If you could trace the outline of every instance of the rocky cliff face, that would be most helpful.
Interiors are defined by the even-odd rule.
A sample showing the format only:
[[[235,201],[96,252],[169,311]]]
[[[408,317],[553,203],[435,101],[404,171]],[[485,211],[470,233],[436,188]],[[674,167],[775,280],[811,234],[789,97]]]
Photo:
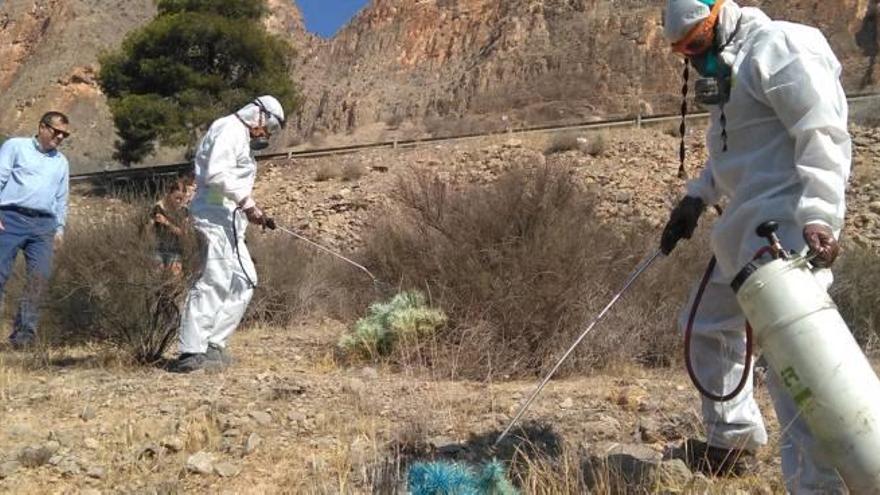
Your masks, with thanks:
[[[678,102],[681,61],[669,53],[662,35],[660,15],[663,0],[374,0],[331,41],[306,34],[299,9],[289,0],[269,0],[271,15],[265,20],[270,30],[291,40],[299,56],[293,75],[303,89],[304,105],[294,118],[302,135],[317,130],[341,134],[372,125],[393,129],[404,120],[417,123],[411,131],[439,134],[482,130],[467,127],[467,119],[478,119],[490,128],[550,122],[575,121],[614,115],[674,111]],[[0,133],[10,135],[31,133],[40,114],[50,108],[70,113],[76,135],[65,148],[79,171],[98,168],[110,162],[114,132],[107,105],[95,81],[99,52],[117,47],[127,33],[149,21],[155,14],[154,0],[0,0]],[[878,0],[749,0],[741,3],[757,4],[773,16],[815,24],[825,32],[845,66],[845,83],[850,92],[876,89],[878,77]],[[165,161],[179,158],[168,152],[150,161]]]
[[[106,99],[97,84],[98,58],[103,51],[117,48],[126,34],[150,21],[156,14],[155,0],[0,0],[0,91],[3,97],[0,106],[0,133],[8,135],[24,135],[32,133],[41,114],[50,109],[62,111],[71,117],[74,137],[63,147],[75,171],[80,172],[99,169],[111,163],[115,133]],[[299,10],[288,0],[269,0],[271,14],[266,20],[267,27],[273,32],[293,40],[296,45],[307,46],[311,38],[305,31]],[[163,150],[151,160],[160,162],[181,159],[174,150]]]
[[[299,70],[311,75],[303,81],[307,100],[300,123],[305,132],[321,128],[331,132],[350,131],[358,125],[409,118],[453,117],[475,114],[505,118],[510,125],[635,113],[641,105],[643,111],[673,111],[679,96],[681,60],[670,54],[662,34],[660,1],[634,0],[376,0]],[[846,67],[845,79],[847,90],[855,92],[876,86],[875,56],[878,51],[876,0],[768,0],[741,4],[758,4],[774,17],[813,23],[825,32]]]

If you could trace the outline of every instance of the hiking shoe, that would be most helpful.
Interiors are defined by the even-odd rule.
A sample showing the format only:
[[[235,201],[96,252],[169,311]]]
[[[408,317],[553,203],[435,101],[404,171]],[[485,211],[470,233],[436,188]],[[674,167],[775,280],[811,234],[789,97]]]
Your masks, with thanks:
[[[189,373],[203,369],[207,370],[218,369],[218,363],[208,359],[205,353],[183,353],[177,359],[169,365],[168,370],[175,373]]]
[[[751,472],[754,472],[757,466],[757,460],[754,454],[744,449],[730,449],[711,446],[701,441],[691,439],[686,442],[684,448],[686,457],[685,461],[693,470],[698,471],[710,476],[721,477],[739,477]]]
[[[207,359],[213,362],[220,363],[225,367],[232,365],[234,360],[227,349],[218,345],[210,343],[205,354]]]

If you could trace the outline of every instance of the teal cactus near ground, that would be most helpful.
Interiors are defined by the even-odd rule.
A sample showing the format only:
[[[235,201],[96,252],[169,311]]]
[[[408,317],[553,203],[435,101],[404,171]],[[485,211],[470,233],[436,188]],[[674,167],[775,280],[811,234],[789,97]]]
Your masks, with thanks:
[[[496,461],[486,464],[478,471],[463,463],[444,461],[414,463],[408,470],[408,492],[413,495],[515,495],[519,493],[507,478],[503,465]]]

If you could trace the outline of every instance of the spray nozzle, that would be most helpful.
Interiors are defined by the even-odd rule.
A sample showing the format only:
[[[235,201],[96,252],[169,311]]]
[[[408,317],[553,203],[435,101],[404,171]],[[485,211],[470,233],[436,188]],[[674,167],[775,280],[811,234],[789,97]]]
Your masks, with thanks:
[[[776,233],[779,227],[778,223],[774,221],[766,221],[759,225],[756,230],[757,235],[764,238],[768,241],[769,247],[774,258],[788,259],[788,255],[785,251]]]

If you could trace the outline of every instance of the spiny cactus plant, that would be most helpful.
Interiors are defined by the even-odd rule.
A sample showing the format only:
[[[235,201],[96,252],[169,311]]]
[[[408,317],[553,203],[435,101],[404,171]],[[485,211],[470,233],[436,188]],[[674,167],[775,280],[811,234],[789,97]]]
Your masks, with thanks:
[[[339,344],[343,351],[361,354],[371,358],[388,355],[396,343],[402,340],[423,337],[432,334],[447,323],[447,317],[441,310],[429,307],[424,294],[418,291],[400,292],[387,302],[378,302],[371,305],[367,315],[356,322],[352,333],[342,337]]]
[[[414,463],[408,470],[408,492],[414,495],[515,495],[519,493],[507,478],[505,469],[499,462],[494,461],[483,466],[478,472],[466,464],[444,461]]]

